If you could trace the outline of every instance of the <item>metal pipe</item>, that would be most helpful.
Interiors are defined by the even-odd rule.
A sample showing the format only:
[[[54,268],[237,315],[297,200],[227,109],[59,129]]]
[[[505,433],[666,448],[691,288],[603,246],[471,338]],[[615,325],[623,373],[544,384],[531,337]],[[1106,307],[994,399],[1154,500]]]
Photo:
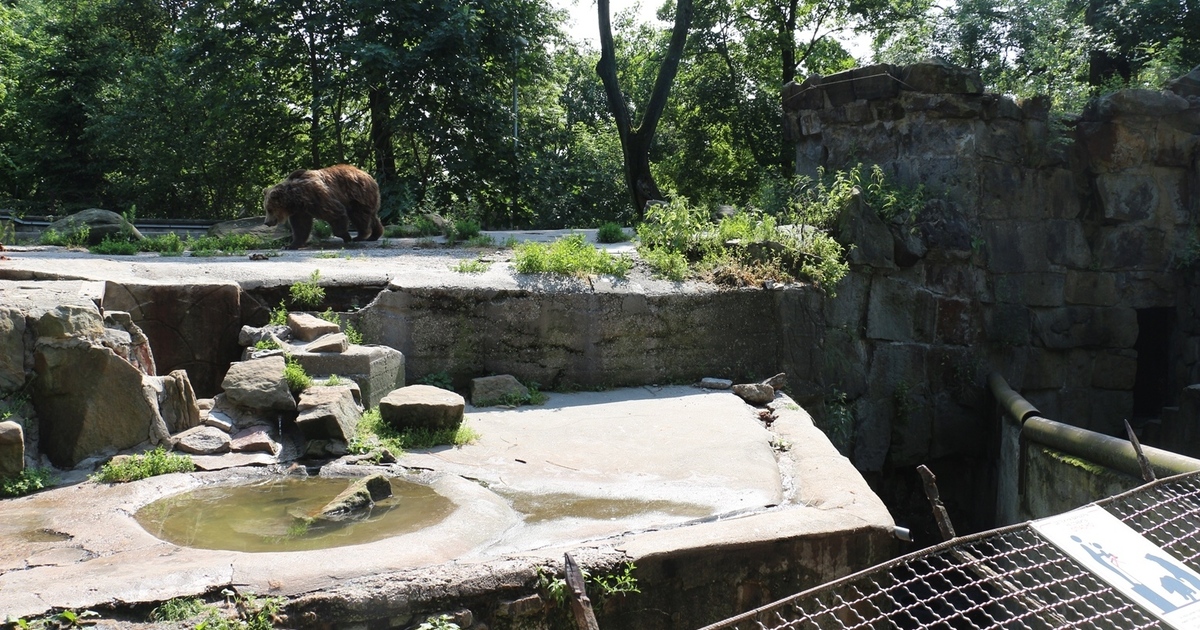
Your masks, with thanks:
[[[1135,450],[1129,441],[1072,426],[1037,416],[1030,416],[1022,426],[1022,437],[1094,463],[1141,478],[1141,470]],[[1160,475],[1169,476],[1183,473],[1200,471],[1200,460],[1195,459],[1160,449],[1144,446],[1143,451],[1152,468]]]
[[[998,403],[1008,415],[1020,423],[1022,439],[1039,443],[1091,462],[1141,478],[1142,474],[1135,449],[1129,441],[1069,425],[1042,417],[1036,408],[1010,387],[998,373],[992,373],[989,377],[989,386]],[[1200,460],[1152,447],[1143,447],[1143,451],[1150,464],[1157,473],[1164,476],[1200,471]]]
[[[995,398],[1001,407],[1005,409],[1007,413],[1019,423],[1023,423],[1029,416],[1040,415],[1040,411],[1009,386],[1003,377],[994,372],[989,375],[989,386]]]

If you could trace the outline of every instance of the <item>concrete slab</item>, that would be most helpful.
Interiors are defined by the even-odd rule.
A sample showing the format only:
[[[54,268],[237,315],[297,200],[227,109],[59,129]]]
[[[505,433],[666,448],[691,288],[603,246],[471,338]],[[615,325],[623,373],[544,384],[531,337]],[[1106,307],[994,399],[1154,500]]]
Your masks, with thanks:
[[[713,549],[806,536],[825,538],[868,529],[889,537],[893,523],[882,505],[797,406],[779,407],[773,431],[761,426],[753,409],[730,393],[676,386],[551,395],[543,407],[468,409],[466,422],[482,435],[476,444],[406,454],[388,473],[405,477],[415,471],[458,506],[446,521],[429,529],[368,544],[306,552],[244,553],[183,547],[156,539],[133,519],[137,510],[160,497],[214,484],[252,482],[280,474],[259,468],[172,475],[112,486],[87,482],[3,502],[0,516],[0,616],[31,617],[56,608],[79,608],[151,602],[203,593],[231,585],[262,594],[324,598],[378,575],[415,570],[452,575],[464,564],[510,563],[519,557],[528,570],[582,547],[603,555],[615,552],[635,560],[686,550]],[[781,457],[769,446],[782,429],[793,441],[794,449]],[[821,460],[834,474],[798,462]]]

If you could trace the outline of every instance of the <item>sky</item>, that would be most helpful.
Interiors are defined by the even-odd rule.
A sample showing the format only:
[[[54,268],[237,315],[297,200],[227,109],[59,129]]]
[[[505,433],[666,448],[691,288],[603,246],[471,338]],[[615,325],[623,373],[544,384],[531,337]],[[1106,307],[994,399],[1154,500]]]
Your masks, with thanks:
[[[569,10],[568,31],[573,40],[589,42],[593,48],[599,49],[596,0],[551,0],[552,5]],[[610,0],[610,9],[612,18],[631,7],[636,6],[640,22],[657,22],[655,13],[662,0]],[[844,43],[850,53],[863,63],[870,57],[870,38],[851,34]],[[663,27],[670,27],[671,23],[661,22]]]

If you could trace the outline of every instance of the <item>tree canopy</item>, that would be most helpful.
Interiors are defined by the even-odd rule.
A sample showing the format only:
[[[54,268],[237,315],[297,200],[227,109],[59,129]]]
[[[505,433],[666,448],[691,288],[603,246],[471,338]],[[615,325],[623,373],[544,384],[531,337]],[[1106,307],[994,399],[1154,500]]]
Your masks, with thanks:
[[[597,19],[612,18],[598,51],[563,34],[564,13],[545,0],[275,0],[2,0],[0,4],[0,208],[44,214],[97,206],[147,217],[224,219],[259,213],[262,190],[296,168],[351,162],[371,172],[381,183],[388,222],[425,210],[476,220],[488,227],[560,227],[636,221],[646,198],[686,197],[699,204],[753,204],[776,180],[790,176],[792,149],[783,142],[779,96],[783,83],[813,73],[827,74],[871,61],[908,62],[932,56],[979,69],[990,90],[1019,95],[1049,93],[1061,109],[1078,108],[1091,94],[1126,85],[1152,87],[1200,63],[1200,11],[1195,0],[830,0],[669,0],[659,11],[668,24],[640,24],[629,14],[608,16],[607,0],[600,0]],[[844,43],[849,36],[872,38],[874,51],[855,60]]]

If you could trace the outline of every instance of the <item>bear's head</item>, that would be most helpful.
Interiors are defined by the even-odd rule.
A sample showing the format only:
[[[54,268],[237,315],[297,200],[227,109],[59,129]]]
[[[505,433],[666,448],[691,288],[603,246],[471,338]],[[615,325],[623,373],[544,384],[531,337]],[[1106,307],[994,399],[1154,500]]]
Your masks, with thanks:
[[[284,182],[270,187],[264,191],[263,209],[265,214],[265,219],[264,224],[269,227],[273,227],[282,222],[288,219],[290,215],[289,204],[286,203],[288,182]]]

